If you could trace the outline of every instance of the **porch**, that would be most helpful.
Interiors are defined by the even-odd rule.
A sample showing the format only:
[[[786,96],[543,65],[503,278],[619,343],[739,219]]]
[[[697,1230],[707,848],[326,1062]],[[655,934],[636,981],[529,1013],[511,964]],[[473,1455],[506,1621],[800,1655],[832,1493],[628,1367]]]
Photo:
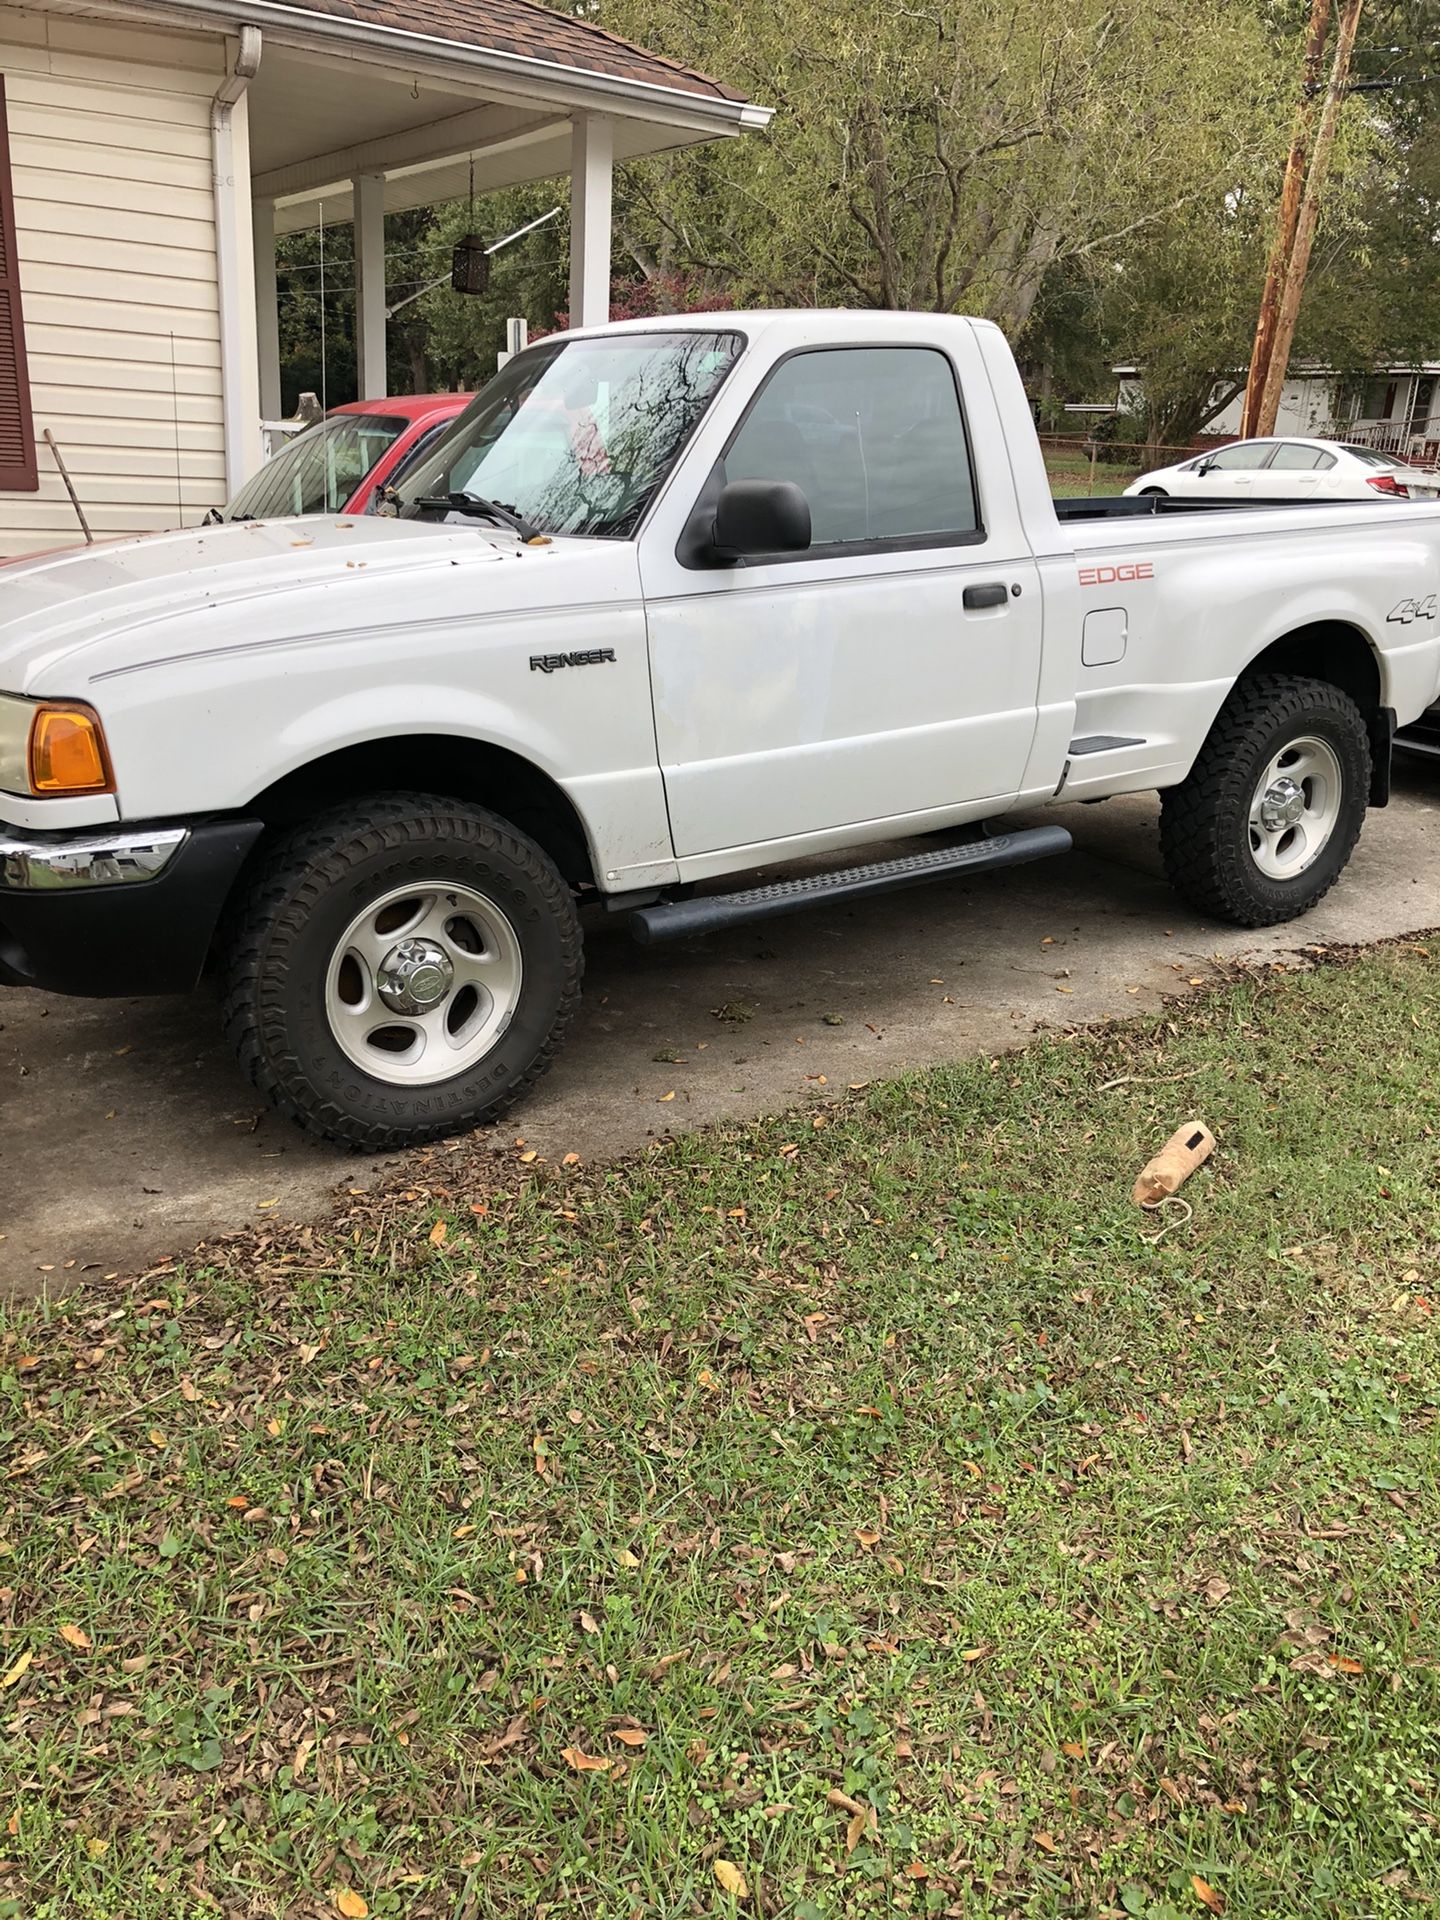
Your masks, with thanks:
[[[223,13],[239,26],[227,43],[228,80],[216,107],[217,240],[228,489],[236,489],[261,460],[260,425],[281,410],[276,260],[276,237],[318,226],[354,225],[358,395],[376,399],[386,392],[385,213],[569,175],[571,208],[570,309],[574,325],[594,325],[608,318],[613,172],[616,163],[766,126],[771,114],[721,84],[528,0],[434,0],[422,7],[386,0],[312,0],[303,10],[272,0],[232,0]],[[219,10],[220,0],[189,0],[187,12]]]

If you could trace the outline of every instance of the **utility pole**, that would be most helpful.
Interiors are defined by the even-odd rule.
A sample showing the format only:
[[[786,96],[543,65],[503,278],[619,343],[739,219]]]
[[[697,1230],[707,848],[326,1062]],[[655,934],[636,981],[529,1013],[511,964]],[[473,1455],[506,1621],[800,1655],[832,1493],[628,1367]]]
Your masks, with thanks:
[[[1268,367],[1254,427],[1256,435],[1269,435],[1275,428],[1319,217],[1324,187],[1344,99],[1364,0],[1343,0],[1331,70],[1300,210],[1290,266],[1282,291]]]
[[[1289,272],[1298,223],[1311,128],[1313,124],[1333,0],[1313,0],[1305,48],[1302,84],[1286,166],[1275,235],[1269,260],[1242,411],[1240,437],[1253,437],[1270,361],[1281,295]]]

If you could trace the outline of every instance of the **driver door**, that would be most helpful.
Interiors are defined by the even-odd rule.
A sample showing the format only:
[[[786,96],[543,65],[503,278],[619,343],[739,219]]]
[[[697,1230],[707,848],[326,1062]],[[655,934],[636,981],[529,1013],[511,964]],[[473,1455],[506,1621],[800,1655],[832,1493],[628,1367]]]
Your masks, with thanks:
[[[1038,572],[1018,519],[995,402],[972,332],[946,328],[951,352],[913,337],[888,344],[804,348],[778,359],[728,440],[718,468],[689,480],[686,511],[734,479],[786,480],[800,486],[812,510],[811,549],[718,566],[697,562],[660,537],[642,547],[656,730],[676,854],[687,876],[732,865],[736,850],[761,856],[870,839],[997,812],[1019,790],[1035,733],[1042,624]],[[996,457],[993,494],[977,489],[971,434],[980,425]]]

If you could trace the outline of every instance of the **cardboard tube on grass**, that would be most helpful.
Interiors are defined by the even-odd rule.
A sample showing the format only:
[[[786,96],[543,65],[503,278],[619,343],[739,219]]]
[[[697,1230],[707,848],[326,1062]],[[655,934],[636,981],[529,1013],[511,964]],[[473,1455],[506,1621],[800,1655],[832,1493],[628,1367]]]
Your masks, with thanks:
[[[1153,1207],[1174,1193],[1212,1153],[1215,1146],[1214,1136],[1203,1123],[1196,1121],[1181,1126],[1156,1156],[1149,1161],[1137,1179],[1133,1192],[1133,1200],[1142,1207]]]

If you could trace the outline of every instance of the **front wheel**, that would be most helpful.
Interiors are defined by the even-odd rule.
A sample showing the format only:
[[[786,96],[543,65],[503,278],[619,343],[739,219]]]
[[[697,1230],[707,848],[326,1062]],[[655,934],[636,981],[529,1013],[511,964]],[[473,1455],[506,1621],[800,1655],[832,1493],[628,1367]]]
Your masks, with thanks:
[[[394,794],[327,815],[277,843],[230,920],[225,1008],[226,1029],[256,1087],[309,1132],[372,1150],[385,1150],[465,1131],[499,1116],[547,1070],[579,997],[581,935],[572,894],[544,850],[488,811],[431,796]]]
[[[1202,911],[1248,928],[1275,924],[1307,912],[1330,890],[1348,862],[1362,828],[1370,789],[1371,753],[1364,718],[1351,698],[1328,683],[1276,675],[1243,680],[1225,703],[1186,781],[1162,794],[1161,845],[1167,875],[1177,890]]]

